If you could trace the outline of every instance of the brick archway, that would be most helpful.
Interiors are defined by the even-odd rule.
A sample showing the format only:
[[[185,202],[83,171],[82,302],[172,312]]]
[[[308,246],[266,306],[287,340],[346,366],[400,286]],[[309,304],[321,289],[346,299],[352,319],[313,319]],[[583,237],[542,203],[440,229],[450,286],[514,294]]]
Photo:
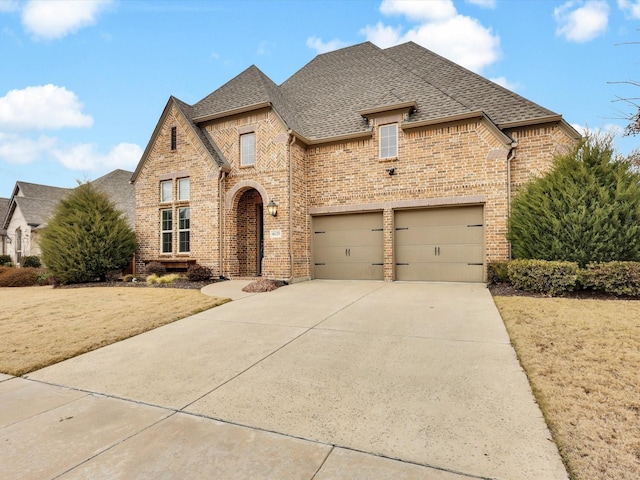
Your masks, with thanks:
[[[227,238],[225,242],[226,248],[225,257],[226,255],[227,274],[232,277],[253,277],[262,275],[262,261],[264,254],[264,210],[268,197],[265,190],[259,183],[249,180],[239,182],[228,192],[225,199],[226,219],[225,234]]]

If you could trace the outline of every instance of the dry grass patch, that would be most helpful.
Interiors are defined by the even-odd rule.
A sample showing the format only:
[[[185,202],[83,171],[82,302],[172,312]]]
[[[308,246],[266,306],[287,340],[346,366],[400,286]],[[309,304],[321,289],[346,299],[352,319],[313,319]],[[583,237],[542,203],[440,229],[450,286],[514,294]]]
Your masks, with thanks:
[[[155,328],[224,303],[229,300],[202,295],[198,290],[172,289],[100,287],[68,289],[54,289],[50,287],[25,287],[21,288],[0,288],[0,339],[0,372],[13,375],[21,375]]]
[[[640,301],[586,300],[559,298],[494,297],[521,362],[528,375],[534,391],[572,476],[576,480],[596,479],[637,480],[640,475]]]

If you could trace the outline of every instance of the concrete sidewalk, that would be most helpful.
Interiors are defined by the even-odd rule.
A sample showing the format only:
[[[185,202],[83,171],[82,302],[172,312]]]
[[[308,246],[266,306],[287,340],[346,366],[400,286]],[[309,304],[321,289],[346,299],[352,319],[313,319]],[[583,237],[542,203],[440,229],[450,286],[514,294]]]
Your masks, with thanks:
[[[287,286],[271,293],[239,295],[240,285],[224,282],[207,288],[214,296],[217,286],[236,301],[30,374],[27,378],[0,377],[0,465],[9,465],[10,478],[102,478],[282,478],[319,479],[338,478],[459,480],[463,478],[534,479],[566,479],[566,473],[488,291],[481,285],[316,281]]]

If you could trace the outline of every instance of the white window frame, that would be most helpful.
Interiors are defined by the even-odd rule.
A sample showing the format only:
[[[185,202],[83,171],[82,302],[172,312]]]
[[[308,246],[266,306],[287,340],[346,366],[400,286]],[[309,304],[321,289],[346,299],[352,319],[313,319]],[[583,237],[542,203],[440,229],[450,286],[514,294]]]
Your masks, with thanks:
[[[250,132],[252,133],[247,133],[240,136],[240,152],[241,166],[251,166],[255,164],[256,148],[256,136],[255,132]],[[251,143],[248,141],[251,140]]]
[[[398,155],[398,126],[396,122],[392,124],[384,125],[379,126],[379,158],[383,159],[386,158],[396,158]]]
[[[178,188],[178,201],[188,201],[190,198],[190,178],[182,178],[177,180]]]
[[[173,180],[167,180],[165,181],[161,181],[160,184],[160,197],[161,203],[165,203],[172,202],[173,200]],[[165,195],[165,186],[169,186],[168,199]]]
[[[190,207],[184,207],[178,209],[178,253],[190,253]],[[186,240],[187,248],[183,250],[183,243],[186,243],[183,239],[186,235]],[[186,212],[185,223],[183,223],[183,212],[187,211]]]
[[[173,210],[170,208],[160,210],[160,229],[161,233],[160,238],[160,250],[162,254],[169,254],[173,253]],[[170,217],[168,220],[169,224],[167,229],[165,229],[165,220],[164,215],[165,211],[169,213]],[[167,234],[169,235],[169,250],[165,250],[165,243],[164,239]]]

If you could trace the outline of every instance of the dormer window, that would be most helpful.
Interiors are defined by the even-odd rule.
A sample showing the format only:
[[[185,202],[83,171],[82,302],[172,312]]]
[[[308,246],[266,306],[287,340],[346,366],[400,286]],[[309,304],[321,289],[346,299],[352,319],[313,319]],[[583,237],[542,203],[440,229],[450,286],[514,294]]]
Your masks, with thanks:
[[[397,138],[398,134],[397,129],[397,124],[392,124],[379,126],[379,154],[381,159],[388,158],[393,158],[397,157],[398,145]]]
[[[247,166],[254,165],[255,161],[255,157],[256,141],[255,133],[248,133],[240,136],[241,163],[241,166]]]

